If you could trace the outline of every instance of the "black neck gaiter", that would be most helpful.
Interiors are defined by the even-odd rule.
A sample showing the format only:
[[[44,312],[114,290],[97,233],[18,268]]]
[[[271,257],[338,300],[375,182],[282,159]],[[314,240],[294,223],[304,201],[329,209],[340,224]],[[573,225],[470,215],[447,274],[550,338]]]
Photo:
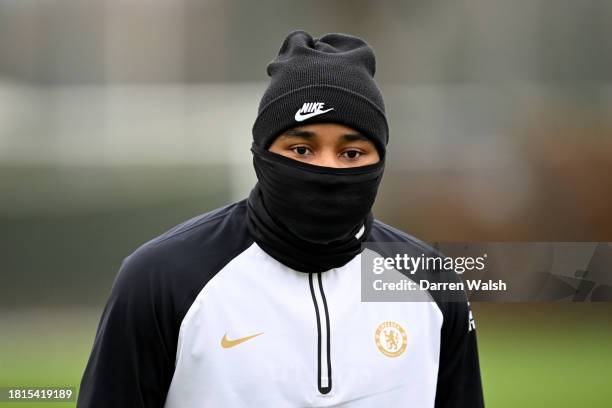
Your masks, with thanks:
[[[384,159],[373,165],[350,168],[332,168],[313,165],[295,160],[266,150],[254,144],[252,148],[254,165],[258,180],[248,199],[248,227],[256,243],[271,256],[288,267],[303,272],[321,272],[344,265],[361,251],[361,242],[368,238],[373,221],[372,209],[384,169]]]

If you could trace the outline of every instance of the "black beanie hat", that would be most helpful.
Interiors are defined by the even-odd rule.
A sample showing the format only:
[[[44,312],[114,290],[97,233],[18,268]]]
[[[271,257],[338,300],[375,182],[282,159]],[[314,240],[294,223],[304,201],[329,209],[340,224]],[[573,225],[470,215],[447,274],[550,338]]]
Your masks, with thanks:
[[[382,158],[388,141],[388,129],[382,95],[374,79],[375,69],[375,57],[373,49],[363,40],[354,36],[338,33],[327,34],[320,38],[314,38],[305,31],[298,30],[289,33],[283,42],[277,57],[267,65],[266,71],[271,78],[270,83],[261,100],[258,111],[258,115],[252,129],[255,144],[267,149],[278,135],[290,128],[305,124],[328,122],[339,123],[351,127],[360,132],[374,143]]]

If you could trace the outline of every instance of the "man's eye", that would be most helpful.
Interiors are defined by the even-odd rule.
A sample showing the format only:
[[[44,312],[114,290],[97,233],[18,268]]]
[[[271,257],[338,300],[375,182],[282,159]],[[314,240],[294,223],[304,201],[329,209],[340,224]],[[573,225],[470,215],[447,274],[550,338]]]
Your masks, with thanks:
[[[349,150],[342,153],[342,154],[345,158],[352,159],[350,160],[356,159],[360,157],[362,153],[360,151],[354,150]]]
[[[310,153],[310,149],[304,146],[298,146],[293,148],[292,147],[293,152],[297,154],[298,155],[305,155]]]

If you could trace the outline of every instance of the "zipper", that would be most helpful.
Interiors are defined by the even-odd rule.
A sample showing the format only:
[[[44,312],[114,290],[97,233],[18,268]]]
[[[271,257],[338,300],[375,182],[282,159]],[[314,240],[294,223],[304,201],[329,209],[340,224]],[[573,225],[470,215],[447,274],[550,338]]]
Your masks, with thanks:
[[[317,382],[320,394],[327,394],[331,391],[332,385],[331,365],[330,354],[330,325],[328,309],[325,295],[323,290],[321,273],[309,273],[309,284],[315,310],[317,325],[318,341],[317,352],[318,356],[317,360]]]

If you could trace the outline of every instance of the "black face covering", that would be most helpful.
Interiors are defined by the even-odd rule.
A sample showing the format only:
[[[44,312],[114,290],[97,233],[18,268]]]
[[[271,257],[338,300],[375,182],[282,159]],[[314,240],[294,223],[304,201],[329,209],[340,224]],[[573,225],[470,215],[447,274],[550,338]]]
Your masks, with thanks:
[[[344,265],[361,251],[361,242],[368,238],[373,220],[371,211],[384,170],[384,161],[362,167],[346,168],[328,168],[304,163],[266,150],[254,144],[252,148],[254,166],[259,181],[248,198],[248,227],[258,245],[278,261],[296,270],[306,272],[320,272]]]

